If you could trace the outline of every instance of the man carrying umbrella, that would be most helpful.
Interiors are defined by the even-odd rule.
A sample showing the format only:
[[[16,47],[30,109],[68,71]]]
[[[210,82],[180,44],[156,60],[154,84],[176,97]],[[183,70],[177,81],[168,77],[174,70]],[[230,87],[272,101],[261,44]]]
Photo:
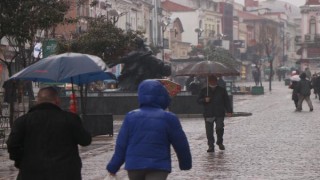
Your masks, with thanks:
[[[207,139],[209,148],[208,148],[207,152],[214,152],[214,145],[215,141],[214,136],[214,123],[215,121],[217,139],[216,143],[219,147],[220,150],[226,150],[223,144],[224,126],[224,119],[225,115],[230,117],[233,111],[232,110],[231,103],[228,96],[226,89],[217,85],[217,77],[213,75],[208,77],[208,82],[207,87],[203,88],[200,92],[197,101],[203,105],[204,109],[203,116],[204,116],[206,132]]]
[[[60,99],[56,90],[52,87],[47,87],[39,90],[37,98],[37,105],[31,108],[28,113],[20,117],[14,121],[13,127],[7,142],[8,151],[10,155],[10,159],[15,161],[15,167],[19,168],[18,180],[25,179],[31,179],[35,180],[46,179],[73,180],[81,180],[81,161],[78,149],[78,145],[86,146],[91,143],[91,136],[84,128],[78,115],[70,112],[64,111],[59,107]]]

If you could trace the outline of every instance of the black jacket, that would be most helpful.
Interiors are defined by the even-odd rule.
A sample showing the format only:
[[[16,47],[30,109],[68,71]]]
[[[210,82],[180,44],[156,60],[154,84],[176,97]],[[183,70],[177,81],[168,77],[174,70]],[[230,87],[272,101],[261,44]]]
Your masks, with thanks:
[[[233,111],[231,105],[231,103],[229,99],[228,94],[225,88],[219,86],[215,86],[214,91],[211,87],[207,88],[208,87],[202,88],[197,99],[198,103],[202,104],[204,108],[203,115],[205,117],[225,117],[225,113],[232,113]],[[208,92],[208,96],[210,97],[211,101],[208,103],[205,102],[205,98],[207,95],[207,90]]]
[[[27,179],[38,180],[81,180],[81,161],[78,149],[78,145],[86,146],[91,143],[91,135],[86,131],[82,125],[81,119],[78,115],[64,111],[54,104],[48,103],[42,103],[30,109],[28,113],[20,117],[14,121],[13,127],[7,142],[8,151],[11,159],[15,161],[15,166],[20,169],[18,179],[23,180]]]
[[[297,88],[297,93],[303,96],[310,96],[311,94],[311,89],[313,88],[311,82],[309,80],[301,78],[300,82],[299,80],[296,90]]]

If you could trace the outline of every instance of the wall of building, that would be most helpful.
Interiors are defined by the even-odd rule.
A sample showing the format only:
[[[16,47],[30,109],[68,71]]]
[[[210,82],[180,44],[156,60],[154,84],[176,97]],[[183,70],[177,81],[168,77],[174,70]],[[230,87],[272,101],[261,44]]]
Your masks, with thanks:
[[[198,17],[199,15],[197,11],[193,11],[195,12],[172,12],[172,18],[178,18],[180,19],[184,29],[184,33],[182,35],[182,40],[185,42],[191,43],[193,45],[197,45],[198,43],[197,34],[195,31],[196,27],[197,29],[199,25],[199,21]]]

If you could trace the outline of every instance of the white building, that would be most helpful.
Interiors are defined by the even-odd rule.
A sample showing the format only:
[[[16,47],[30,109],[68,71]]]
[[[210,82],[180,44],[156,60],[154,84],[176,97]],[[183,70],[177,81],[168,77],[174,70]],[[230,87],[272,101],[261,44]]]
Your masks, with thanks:
[[[320,73],[320,22],[319,24],[320,18],[320,0],[307,0],[305,5],[300,7],[302,16],[301,21],[301,35],[296,37],[296,44],[301,47],[297,52],[300,56],[300,65],[302,72],[308,66],[312,73]]]

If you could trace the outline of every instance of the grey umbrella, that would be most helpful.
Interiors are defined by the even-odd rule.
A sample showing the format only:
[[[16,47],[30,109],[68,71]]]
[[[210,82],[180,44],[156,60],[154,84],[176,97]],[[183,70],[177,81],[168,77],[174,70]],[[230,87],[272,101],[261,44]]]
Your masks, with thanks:
[[[191,64],[186,67],[183,69],[177,72],[176,71],[176,76],[206,76],[210,75],[221,76],[239,76],[240,74],[235,68],[231,67],[229,67],[219,62],[210,61],[206,60],[207,61],[201,61],[194,64]]]
[[[188,66],[181,70],[177,72],[176,71],[176,76],[202,76],[207,77],[207,88],[208,86],[208,76],[212,75],[219,76],[239,76],[240,74],[235,68],[231,67],[229,67],[219,62],[210,61],[208,60],[204,60],[206,61],[201,61],[197,63],[188,65]],[[208,90],[207,93],[208,95]]]

